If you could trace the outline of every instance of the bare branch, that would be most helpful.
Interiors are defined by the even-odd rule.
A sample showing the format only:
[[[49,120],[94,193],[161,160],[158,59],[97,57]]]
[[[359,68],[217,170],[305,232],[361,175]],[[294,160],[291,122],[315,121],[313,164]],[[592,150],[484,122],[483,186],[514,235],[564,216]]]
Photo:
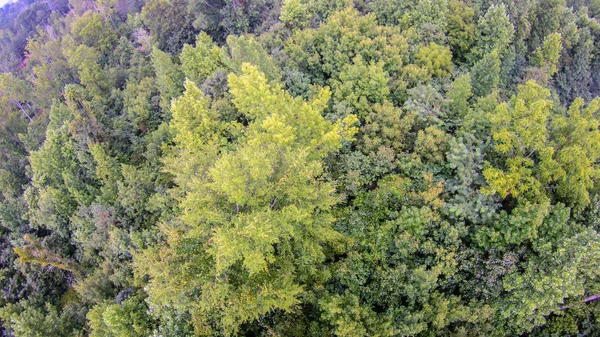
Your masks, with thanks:
[[[270,208],[273,209],[278,200],[278,199],[276,196],[275,198],[272,203],[271,202]]]
[[[588,297],[581,302],[582,303],[587,303],[600,299],[600,294],[599,294]],[[563,310],[564,310],[568,309],[572,307],[571,305],[567,306],[565,306],[558,309]]]
[[[16,101],[18,100],[11,99],[19,108],[22,112],[29,120],[31,123],[32,121],[32,119],[27,113],[24,109],[20,102]]]

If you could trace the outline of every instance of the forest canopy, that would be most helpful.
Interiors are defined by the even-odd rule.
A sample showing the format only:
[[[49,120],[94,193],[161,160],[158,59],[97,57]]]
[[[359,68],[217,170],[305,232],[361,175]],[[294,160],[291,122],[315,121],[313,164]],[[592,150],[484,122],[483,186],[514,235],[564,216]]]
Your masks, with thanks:
[[[600,336],[600,0],[17,0],[0,8],[0,336],[178,337],[193,336],[422,336]]]

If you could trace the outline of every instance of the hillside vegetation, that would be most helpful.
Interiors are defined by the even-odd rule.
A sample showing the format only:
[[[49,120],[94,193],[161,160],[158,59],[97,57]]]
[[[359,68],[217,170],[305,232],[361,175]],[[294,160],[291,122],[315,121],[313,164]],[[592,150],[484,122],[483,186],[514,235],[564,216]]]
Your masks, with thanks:
[[[600,336],[600,89],[600,0],[19,0],[0,9],[0,335],[20,337],[55,336],[125,337],[242,336],[282,337],[439,336]]]

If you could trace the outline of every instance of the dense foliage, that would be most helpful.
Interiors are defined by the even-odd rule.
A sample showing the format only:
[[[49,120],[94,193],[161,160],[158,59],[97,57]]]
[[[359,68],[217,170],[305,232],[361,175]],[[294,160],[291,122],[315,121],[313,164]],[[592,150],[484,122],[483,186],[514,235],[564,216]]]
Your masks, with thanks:
[[[600,336],[600,228],[600,0],[19,0],[0,10],[0,336],[178,337],[183,336]]]

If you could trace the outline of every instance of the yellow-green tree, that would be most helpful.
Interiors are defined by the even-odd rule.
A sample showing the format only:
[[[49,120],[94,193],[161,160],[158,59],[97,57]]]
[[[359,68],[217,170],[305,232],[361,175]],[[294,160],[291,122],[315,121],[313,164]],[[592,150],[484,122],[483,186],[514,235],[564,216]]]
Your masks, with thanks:
[[[435,77],[448,77],[453,67],[451,51],[447,48],[431,42],[430,44],[420,47],[415,57],[415,63],[418,65],[427,69],[430,74]]]
[[[171,128],[176,139],[168,165],[180,186],[173,191],[179,196],[180,217],[161,226],[167,239],[164,246],[149,249],[138,258],[138,272],[151,275],[148,289],[151,304],[156,307],[170,306],[192,314],[196,332],[201,333],[217,330],[229,335],[236,333],[243,323],[254,321],[274,310],[288,311],[301,302],[301,298],[311,283],[324,281],[326,276],[319,267],[325,256],[325,247],[340,248],[336,243],[341,236],[330,227],[334,219],[329,210],[338,202],[332,185],[322,179],[324,173],[321,160],[331,152],[340,149],[342,140],[351,138],[356,131],[351,125],[357,120],[353,115],[333,125],[320,115],[331,95],[326,88],[310,103],[293,97],[275,85],[269,85],[264,75],[253,66],[244,63],[241,75],[229,75],[229,84],[233,102],[250,122],[236,138],[237,122],[222,122],[209,106],[208,100],[190,81],[183,96],[174,101]],[[227,144],[227,137],[236,137],[232,143]]]
[[[202,33],[197,36],[195,47],[185,44],[181,53],[181,57],[182,69],[187,78],[195,82],[199,85],[217,69],[224,66],[221,59],[220,50],[213,42],[211,38],[206,33]]]
[[[534,159],[538,158],[550,168],[554,167],[553,150],[548,143],[547,123],[552,105],[549,99],[550,91],[529,80],[525,85],[520,86],[518,94],[513,97],[510,102],[500,104],[490,116],[495,150],[506,159],[504,163],[505,171],[489,166],[483,172],[489,185],[486,190],[490,193],[497,193],[503,198],[509,196],[518,197],[522,194],[528,194],[534,198],[544,194],[542,182],[536,179],[537,174],[543,174],[549,182],[554,171],[538,171],[543,168],[537,165]]]
[[[556,192],[560,200],[577,207],[587,206],[590,202],[590,193],[594,188],[600,175],[600,169],[596,163],[600,157],[600,122],[596,116],[596,114],[600,108],[600,99],[596,98],[586,105],[583,99],[578,98],[571,105],[566,115],[558,115],[553,118],[552,127],[553,144],[556,149],[556,160],[561,169],[560,173],[556,178]]]
[[[550,91],[531,81],[519,87],[519,93],[513,97],[509,103],[501,103],[490,117],[492,124],[492,133],[495,149],[502,158],[502,169],[489,164],[483,173],[489,186],[484,190],[489,193],[497,193],[502,199],[510,195],[515,198],[522,196],[531,201],[551,198],[557,198],[572,206],[584,206],[590,203],[589,192],[594,186],[599,173],[594,163],[600,154],[600,135],[598,119],[594,115],[600,107],[600,100],[595,99],[584,108],[583,98],[575,100],[565,115],[552,114],[552,103],[549,98]]]

